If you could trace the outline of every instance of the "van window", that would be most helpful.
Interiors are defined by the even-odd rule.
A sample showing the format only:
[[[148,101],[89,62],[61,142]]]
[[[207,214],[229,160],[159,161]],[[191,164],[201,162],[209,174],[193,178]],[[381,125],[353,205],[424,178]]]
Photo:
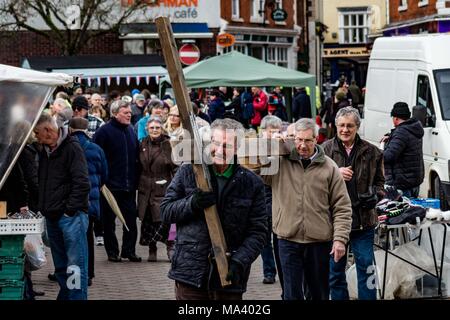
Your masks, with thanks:
[[[433,127],[435,122],[435,113],[434,106],[431,93],[430,85],[428,76],[424,75],[418,75],[417,92],[417,96],[416,105],[426,108],[426,113],[423,125],[426,127]]]
[[[450,120],[450,69],[438,70],[434,71],[435,80],[437,89],[437,93],[441,109],[443,120]]]

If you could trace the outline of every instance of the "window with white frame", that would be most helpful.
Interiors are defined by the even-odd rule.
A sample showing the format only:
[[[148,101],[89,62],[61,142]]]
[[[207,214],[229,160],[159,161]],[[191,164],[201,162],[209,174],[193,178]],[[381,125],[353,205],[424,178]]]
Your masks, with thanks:
[[[284,47],[270,47],[268,48],[267,49],[267,62],[272,63],[272,64],[288,68],[288,48]]]
[[[428,0],[419,0],[418,5],[420,7],[427,6],[429,4]]]
[[[226,53],[233,51],[237,51],[243,54],[249,55],[248,54],[248,49],[246,44],[235,44],[232,46],[224,48],[223,52]]]
[[[340,34],[339,39],[339,43],[344,44],[354,44],[367,43],[367,38],[369,30],[369,25],[370,21],[368,18],[368,13],[367,9],[362,11],[339,11],[339,28]]]
[[[400,0],[399,6],[398,10],[400,11],[407,10],[408,5],[407,0]]]
[[[278,9],[282,9],[282,0],[277,0],[275,1],[276,5],[275,8]]]
[[[232,0],[232,17],[233,19],[237,19],[240,18],[240,12],[239,8],[240,2],[239,0]]]
[[[251,3],[251,16],[252,20],[261,20],[263,19],[263,15],[264,5],[265,0],[252,0]]]

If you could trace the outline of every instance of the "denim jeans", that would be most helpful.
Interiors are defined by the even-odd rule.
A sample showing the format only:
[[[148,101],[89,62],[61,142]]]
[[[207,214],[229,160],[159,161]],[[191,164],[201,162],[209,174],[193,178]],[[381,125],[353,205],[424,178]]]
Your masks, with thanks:
[[[282,239],[279,239],[279,251],[284,283],[284,300],[305,300],[304,285],[308,285],[309,295],[312,300],[329,300],[329,254],[332,247],[331,242],[298,243]]]
[[[55,275],[59,284],[60,290],[56,300],[87,300],[88,266],[88,250],[86,234],[89,222],[87,213],[79,212],[72,217],[64,215],[58,220],[54,220],[46,219],[47,230],[55,269]]]
[[[373,252],[374,234],[374,229],[370,229],[359,231],[352,231],[350,234],[350,245],[354,256],[356,267],[358,287],[358,300],[376,300],[376,287],[369,288],[370,284],[373,284],[373,281],[369,281],[369,278],[374,275],[375,267],[369,267],[373,265],[374,250]],[[347,262],[347,255],[345,255],[336,263],[332,257],[330,259],[330,292],[332,300],[349,300],[349,295],[347,286],[345,269]]]

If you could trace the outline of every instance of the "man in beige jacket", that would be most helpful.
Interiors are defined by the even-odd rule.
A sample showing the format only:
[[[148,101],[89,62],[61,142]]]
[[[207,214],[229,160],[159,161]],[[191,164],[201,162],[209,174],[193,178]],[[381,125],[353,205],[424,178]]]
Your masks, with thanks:
[[[273,199],[272,205],[273,219],[273,230],[279,239],[279,252],[284,278],[284,300],[304,300],[303,288],[307,286],[312,300],[329,300],[329,255],[331,254],[336,262],[345,254],[345,248],[351,228],[352,216],[351,202],[343,179],[336,164],[324,154],[323,148],[316,144],[317,128],[313,120],[304,118],[295,123],[295,146],[288,156],[280,157],[279,170],[275,175],[263,177],[266,183],[272,185]]]

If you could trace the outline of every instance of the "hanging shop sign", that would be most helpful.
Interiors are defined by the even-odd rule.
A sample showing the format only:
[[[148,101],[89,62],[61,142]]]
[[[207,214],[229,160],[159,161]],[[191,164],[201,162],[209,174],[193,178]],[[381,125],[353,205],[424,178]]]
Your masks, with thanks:
[[[232,46],[235,42],[235,38],[232,34],[226,33],[225,33],[217,36],[217,40],[216,41],[217,45],[218,45],[222,47],[227,47]]]
[[[277,10],[273,10],[271,16],[272,20],[276,21],[277,22],[282,22],[286,20],[288,15],[286,11],[282,9],[275,9]]]

